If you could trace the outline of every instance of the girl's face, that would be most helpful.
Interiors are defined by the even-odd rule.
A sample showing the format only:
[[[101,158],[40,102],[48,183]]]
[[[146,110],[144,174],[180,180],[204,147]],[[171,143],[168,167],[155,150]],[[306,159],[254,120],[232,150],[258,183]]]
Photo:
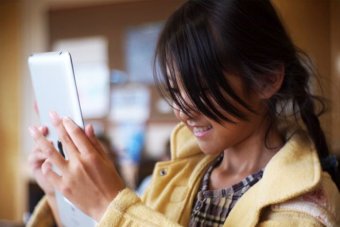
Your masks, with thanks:
[[[240,146],[260,129],[263,122],[265,110],[264,104],[257,94],[248,95],[245,91],[241,81],[237,76],[230,76],[229,82],[232,87],[238,96],[247,102],[249,105],[256,113],[251,112],[239,104],[235,102],[230,102],[246,114],[248,121],[239,119],[229,115],[228,112],[224,115],[236,123],[232,123],[227,121],[217,122],[196,111],[191,113],[191,117],[187,115],[176,106],[174,106],[174,112],[177,118],[185,124],[191,131],[196,138],[199,146],[204,153],[209,154],[218,154],[229,148],[236,148]],[[181,91],[181,95],[190,105],[190,99]]]

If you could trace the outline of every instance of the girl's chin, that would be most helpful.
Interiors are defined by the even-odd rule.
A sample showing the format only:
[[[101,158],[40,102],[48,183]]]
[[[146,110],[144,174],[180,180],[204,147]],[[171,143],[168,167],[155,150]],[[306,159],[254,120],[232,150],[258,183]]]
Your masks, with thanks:
[[[210,156],[208,155],[215,156],[216,156],[220,154],[220,152],[203,152],[204,154]]]
[[[219,155],[222,151],[220,150],[207,145],[207,144],[198,143],[199,146],[202,152],[207,155]]]

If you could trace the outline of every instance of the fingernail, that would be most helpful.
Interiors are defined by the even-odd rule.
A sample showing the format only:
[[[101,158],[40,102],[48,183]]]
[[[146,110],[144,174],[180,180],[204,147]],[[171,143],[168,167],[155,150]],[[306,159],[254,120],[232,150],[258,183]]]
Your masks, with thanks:
[[[66,129],[67,130],[68,130],[72,129],[76,127],[75,123],[68,117],[64,117],[63,119],[63,123]]]
[[[36,127],[32,126],[31,125],[28,129],[31,136],[36,136],[38,133],[38,131]]]
[[[92,124],[88,124],[90,125],[88,126],[90,131],[92,134],[93,136],[94,134],[94,129]]]
[[[50,111],[52,112],[49,112],[49,115],[51,119],[53,124],[57,124],[60,119],[59,115],[55,112],[54,111]]]

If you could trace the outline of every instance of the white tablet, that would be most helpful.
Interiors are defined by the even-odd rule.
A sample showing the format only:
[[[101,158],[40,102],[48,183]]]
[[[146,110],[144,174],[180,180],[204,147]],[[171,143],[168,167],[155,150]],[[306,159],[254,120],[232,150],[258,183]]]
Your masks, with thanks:
[[[41,124],[48,127],[49,132],[47,138],[52,141],[57,150],[62,153],[65,158],[67,158],[67,151],[63,150],[56,131],[52,125],[49,115],[49,111],[55,111],[61,116],[66,116],[71,118],[77,124],[84,129],[84,127],[81,110],[78,96],[76,82],[71,57],[68,52],[49,52],[45,53],[39,53],[31,55],[28,59],[29,67]],[[63,196],[60,192],[56,191],[57,203],[61,221],[64,227],[70,227],[79,226],[90,227],[95,226],[96,222],[77,208]]]

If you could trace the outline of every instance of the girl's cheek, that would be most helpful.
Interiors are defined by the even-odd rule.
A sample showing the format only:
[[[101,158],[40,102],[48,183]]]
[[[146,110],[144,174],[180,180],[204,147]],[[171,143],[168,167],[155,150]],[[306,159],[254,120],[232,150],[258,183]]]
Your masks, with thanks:
[[[181,120],[180,116],[180,112],[178,106],[177,105],[173,103],[172,107],[173,105],[173,111],[175,115],[178,120]]]

